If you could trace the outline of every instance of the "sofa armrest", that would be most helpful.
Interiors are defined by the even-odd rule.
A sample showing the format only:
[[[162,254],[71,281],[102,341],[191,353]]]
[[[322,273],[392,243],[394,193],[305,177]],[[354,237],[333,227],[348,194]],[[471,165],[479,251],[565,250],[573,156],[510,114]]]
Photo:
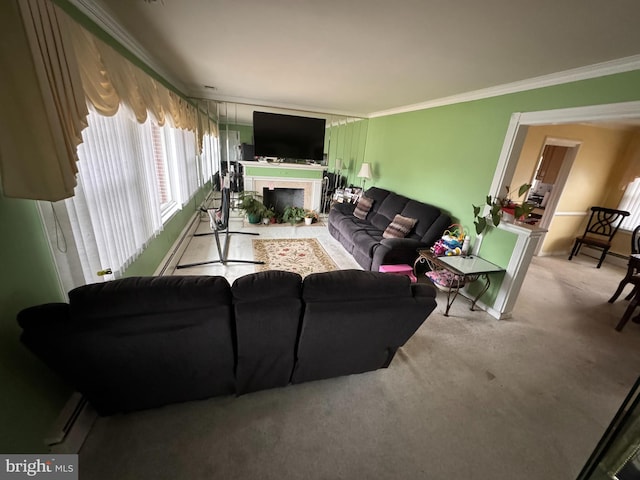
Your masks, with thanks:
[[[356,205],[351,203],[334,203],[331,208],[331,210],[334,210],[344,215],[352,215],[354,210],[355,210]]]
[[[23,309],[17,315],[17,323],[26,331],[32,331],[37,330],[42,331],[53,330],[57,330],[63,325],[67,324],[69,319],[69,304],[65,303],[48,303]]]
[[[426,248],[429,246],[420,240],[408,238],[391,238],[389,239],[383,239],[377,247],[374,252],[371,270],[376,272],[381,265],[390,264],[406,264],[413,265],[418,255],[417,250],[420,248]]]
[[[412,291],[413,297],[421,301],[428,299],[435,299],[436,297],[437,291],[434,285],[426,283],[412,283],[410,286]]]

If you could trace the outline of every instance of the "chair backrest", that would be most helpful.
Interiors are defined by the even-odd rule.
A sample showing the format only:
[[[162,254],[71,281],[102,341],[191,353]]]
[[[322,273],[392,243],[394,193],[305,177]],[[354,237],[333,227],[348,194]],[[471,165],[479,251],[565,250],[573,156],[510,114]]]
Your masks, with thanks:
[[[591,208],[591,216],[582,238],[595,235],[605,237],[610,241],[616,233],[625,217],[630,215],[631,212],[595,206]]]
[[[639,225],[633,230],[631,238],[631,252],[632,254],[636,254],[640,253],[640,225]]]

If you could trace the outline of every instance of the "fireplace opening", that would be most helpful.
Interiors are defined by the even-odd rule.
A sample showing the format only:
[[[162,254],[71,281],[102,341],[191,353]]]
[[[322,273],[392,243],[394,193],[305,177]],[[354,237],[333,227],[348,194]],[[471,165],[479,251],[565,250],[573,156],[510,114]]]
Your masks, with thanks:
[[[277,215],[282,215],[286,206],[304,207],[304,189],[294,188],[275,188],[271,189],[267,188],[263,188],[263,204],[267,207],[273,207]]]

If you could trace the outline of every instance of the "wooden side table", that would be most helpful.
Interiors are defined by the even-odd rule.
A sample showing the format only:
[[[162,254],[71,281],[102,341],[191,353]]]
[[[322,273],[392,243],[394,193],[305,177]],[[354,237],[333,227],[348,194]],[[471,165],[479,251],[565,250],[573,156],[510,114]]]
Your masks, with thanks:
[[[489,274],[504,272],[504,268],[487,261],[476,255],[460,256],[444,256],[440,257],[436,256],[428,249],[418,249],[419,255],[414,264],[414,273],[418,264],[423,263],[427,263],[431,270],[435,272],[443,270],[452,274],[449,282],[445,285],[436,285],[445,288],[447,292],[447,304],[444,315],[448,316],[449,311],[458,294],[461,287],[482,278],[485,282],[482,289],[473,300],[471,304],[470,310],[474,310],[475,304],[490,287],[490,279]]]

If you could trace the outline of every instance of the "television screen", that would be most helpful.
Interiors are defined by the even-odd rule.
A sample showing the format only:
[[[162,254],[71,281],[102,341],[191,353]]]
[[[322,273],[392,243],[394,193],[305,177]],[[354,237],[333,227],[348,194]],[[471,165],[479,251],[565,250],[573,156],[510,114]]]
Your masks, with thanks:
[[[325,119],[253,111],[254,152],[256,156],[323,161],[325,127]]]

